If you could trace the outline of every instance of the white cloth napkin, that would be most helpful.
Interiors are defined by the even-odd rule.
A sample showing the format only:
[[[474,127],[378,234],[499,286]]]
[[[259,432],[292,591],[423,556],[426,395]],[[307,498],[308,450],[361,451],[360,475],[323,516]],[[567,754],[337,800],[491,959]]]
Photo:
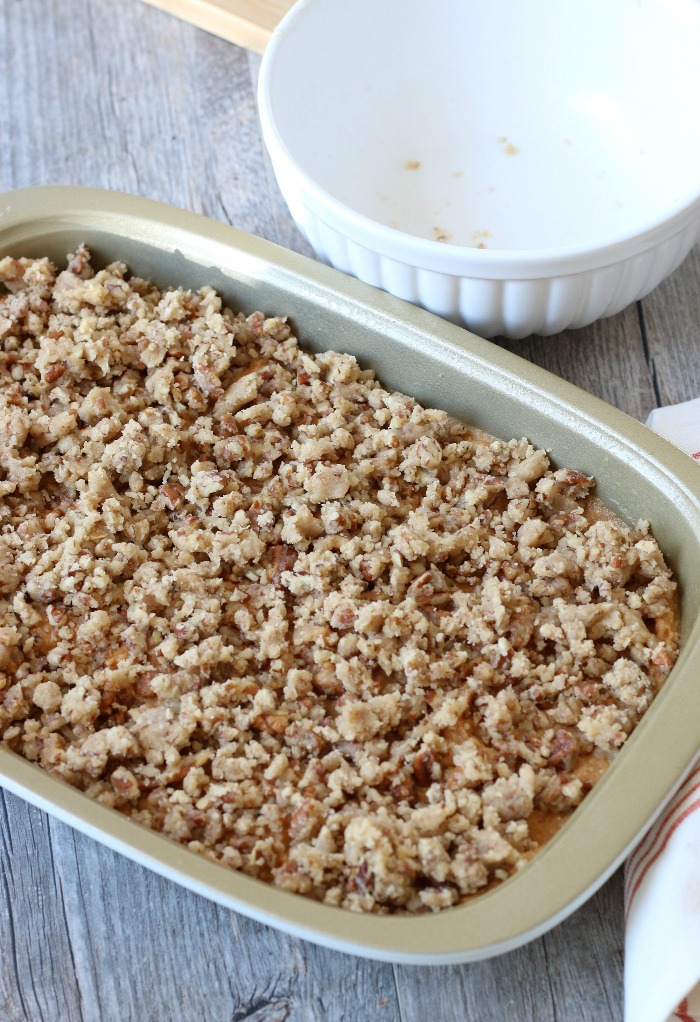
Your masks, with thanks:
[[[700,462],[700,397],[693,400],[652,410],[646,421],[647,426],[667,439]]]
[[[625,940],[625,1022],[700,1022],[700,760],[695,765],[686,780],[626,863],[625,872],[626,935]],[[700,399],[653,410],[646,424],[700,462]]]

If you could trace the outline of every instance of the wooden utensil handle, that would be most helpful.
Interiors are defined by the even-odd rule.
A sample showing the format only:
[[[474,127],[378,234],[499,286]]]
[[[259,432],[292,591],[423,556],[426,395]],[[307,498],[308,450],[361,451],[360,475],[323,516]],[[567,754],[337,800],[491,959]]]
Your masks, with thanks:
[[[292,5],[293,0],[143,0],[147,3],[226,40],[259,53],[263,52],[275,27]]]

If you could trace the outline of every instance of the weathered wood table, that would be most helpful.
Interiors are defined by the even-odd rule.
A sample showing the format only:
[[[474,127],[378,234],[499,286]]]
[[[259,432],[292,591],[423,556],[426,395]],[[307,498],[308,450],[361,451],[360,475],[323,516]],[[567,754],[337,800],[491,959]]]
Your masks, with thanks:
[[[619,1022],[622,1017],[623,918],[620,873],[565,923],[528,946],[498,959],[464,966],[425,968],[380,964],[329,951],[286,936],[209,903],[94,843],[0,789],[0,1022],[273,1022],[313,1020],[435,1022]],[[135,0],[0,0],[0,191],[36,184],[67,183],[100,186],[147,196],[208,215],[302,252],[309,252],[290,219],[273,179],[258,129],[254,90],[260,58]],[[506,345],[642,420],[653,407],[700,396],[700,253],[697,249],[673,276],[640,304],[584,330]]]

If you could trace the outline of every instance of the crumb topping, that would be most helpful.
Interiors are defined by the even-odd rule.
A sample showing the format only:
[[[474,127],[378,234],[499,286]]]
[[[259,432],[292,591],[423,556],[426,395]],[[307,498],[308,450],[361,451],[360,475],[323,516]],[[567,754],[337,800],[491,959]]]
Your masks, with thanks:
[[[47,259],[0,259],[0,735],[10,748],[107,805],[225,865],[310,898],[362,912],[429,911],[451,906],[510,875],[532,856],[576,807],[635,727],[676,660],[678,628],[674,582],[646,522],[630,529],[591,496],[593,480],[572,469],[558,469],[525,439],[498,440],[399,393],[390,393],[349,354],[304,352],[285,318],[232,312],[211,288],[160,290],[116,262],[97,272],[82,245],[61,272]]]

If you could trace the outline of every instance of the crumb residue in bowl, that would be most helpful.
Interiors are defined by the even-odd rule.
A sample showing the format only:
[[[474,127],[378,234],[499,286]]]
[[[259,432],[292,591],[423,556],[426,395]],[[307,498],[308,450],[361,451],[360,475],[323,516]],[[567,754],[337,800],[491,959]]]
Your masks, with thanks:
[[[476,247],[485,248],[487,240],[491,238],[492,236],[491,232],[487,229],[473,231],[471,238],[472,242]]]
[[[508,156],[515,156],[520,152],[520,148],[516,146],[504,136],[498,136],[497,141],[502,147],[504,153]]]

